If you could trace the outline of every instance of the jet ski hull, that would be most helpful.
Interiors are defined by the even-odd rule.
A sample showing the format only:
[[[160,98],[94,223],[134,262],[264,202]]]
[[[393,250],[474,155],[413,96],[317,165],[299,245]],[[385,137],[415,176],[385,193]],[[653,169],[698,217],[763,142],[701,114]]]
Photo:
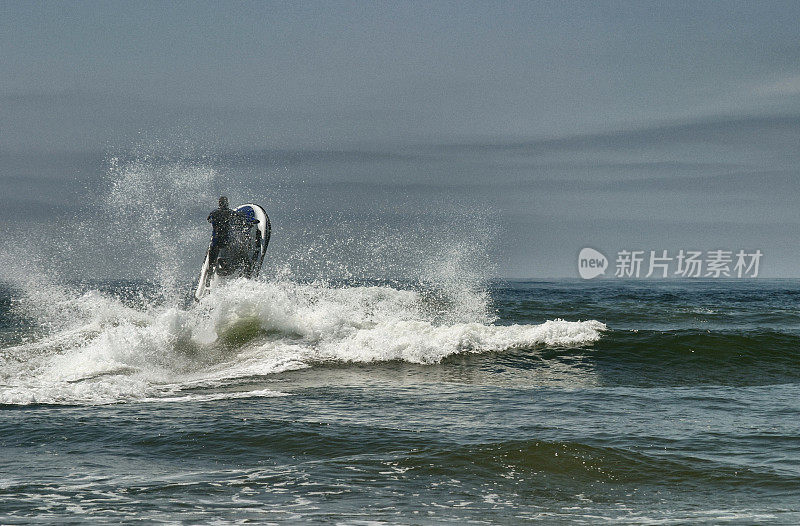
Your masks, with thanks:
[[[234,209],[244,217],[231,225],[231,233],[229,242],[220,248],[215,262],[210,261],[211,244],[209,246],[200,273],[194,297],[198,301],[221,279],[227,279],[237,277],[255,278],[259,274],[271,235],[271,226],[269,218],[261,206],[254,204],[243,204]],[[252,219],[258,220],[257,224],[252,224]],[[245,217],[251,220],[247,221]]]

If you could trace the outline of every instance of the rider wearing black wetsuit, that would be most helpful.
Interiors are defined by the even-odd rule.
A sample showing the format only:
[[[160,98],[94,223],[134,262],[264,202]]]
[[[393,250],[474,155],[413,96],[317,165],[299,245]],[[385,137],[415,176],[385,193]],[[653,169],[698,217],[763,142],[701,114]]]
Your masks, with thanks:
[[[237,215],[249,223],[259,223],[257,219],[248,217],[243,213],[230,209],[227,197],[221,196],[219,199],[219,207],[210,213],[207,219],[211,224],[213,229],[212,240],[209,255],[209,263],[212,268],[215,264],[221,247],[229,246],[230,241],[230,235],[232,219]]]

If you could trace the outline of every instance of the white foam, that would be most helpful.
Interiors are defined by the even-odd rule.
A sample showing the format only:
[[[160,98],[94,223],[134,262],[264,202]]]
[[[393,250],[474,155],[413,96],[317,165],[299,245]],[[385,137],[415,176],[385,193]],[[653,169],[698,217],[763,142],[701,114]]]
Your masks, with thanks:
[[[459,290],[444,302],[449,307],[442,313],[442,296],[388,287],[334,287],[319,283],[303,284],[285,280],[266,282],[240,280],[229,283],[191,307],[163,306],[130,307],[113,297],[96,291],[56,297],[46,316],[62,316],[49,335],[38,341],[0,350],[0,403],[13,404],[47,403],[96,404],[159,399],[170,400],[205,400],[237,396],[263,396],[255,393],[184,394],[183,389],[221,388],[251,376],[266,376],[328,362],[377,362],[394,360],[433,365],[454,354],[552,346],[577,346],[598,340],[606,326],[598,321],[573,321],[553,320],[537,325],[494,326],[487,317],[485,294]]]
[[[277,391],[266,389],[247,391],[237,392],[224,392],[204,394],[186,394],[174,396],[165,396],[142,399],[143,402],[182,402],[191,401],[198,402],[233,399],[256,398],[267,398],[287,396],[287,394]]]

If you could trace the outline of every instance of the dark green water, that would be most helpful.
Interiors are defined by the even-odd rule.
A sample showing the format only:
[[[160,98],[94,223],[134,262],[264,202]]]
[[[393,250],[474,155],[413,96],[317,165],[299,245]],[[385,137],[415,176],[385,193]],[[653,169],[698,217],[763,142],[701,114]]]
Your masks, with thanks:
[[[408,287],[302,284],[289,282],[239,283],[190,308],[142,300],[144,292],[112,286],[50,291],[44,295],[3,288],[0,370],[0,523],[118,522],[388,524],[471,523],[798,524],[800,512],[800,282],[755,280],[688,282],[518,282],[493,284],[487,292],[432,293]]]

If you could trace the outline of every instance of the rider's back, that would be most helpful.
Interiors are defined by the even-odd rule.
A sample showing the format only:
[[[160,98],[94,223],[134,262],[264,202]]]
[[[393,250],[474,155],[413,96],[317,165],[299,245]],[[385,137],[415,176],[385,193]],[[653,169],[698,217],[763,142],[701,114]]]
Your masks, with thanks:
[[[212,224],[213,230],[213,238],[218,243],[224,243],[228,242],[230,237],[231,223],[235,212],[229,208],[217,208],[209,214],[208,221]]]

